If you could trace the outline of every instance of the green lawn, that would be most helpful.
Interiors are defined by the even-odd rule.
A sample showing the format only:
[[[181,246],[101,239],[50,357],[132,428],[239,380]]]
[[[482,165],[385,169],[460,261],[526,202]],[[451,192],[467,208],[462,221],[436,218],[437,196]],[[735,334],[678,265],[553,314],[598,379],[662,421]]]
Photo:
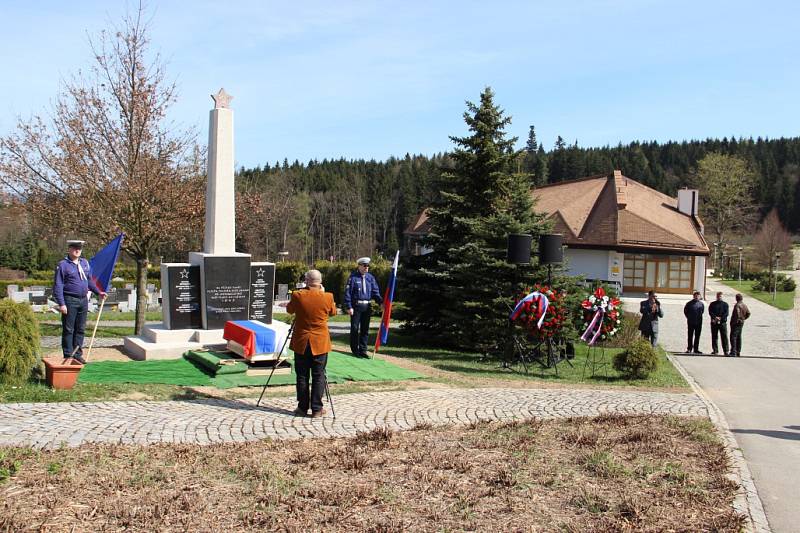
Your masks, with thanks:
[[[124,337],[134,335],[134,327],[106,326],[98,326],[96,336],[99,337]],[[40,324],[39,327],[41,336],[61,336],[62,329],[61,325],[49,324]],[[87,321],[86,328],[86,335],[87,337],[91,336],[94,326],[94,322],[90,321]]]
[[[338,309],[339,314],[329,318],[329,322],[346,323],[350,323],[350,316],[342,313],[340,309]],[[274,313],[272,319],[287,323],[291,323],[291,316],[287,313]],[[375,320],[379,320],[381,316],[373,316],[372,319]]]
[[[404,334],[395,330],[390,334],[389,344],[381,347],[380,352],[396,357],[408,359],[441,370],[449,371],[475,378],[545,381],[563,384],[588,384],[667,388],[688,388],[688,384],[668,360],[665,353],[661,349],[658,369],[645,380],[627,379],[619,374],[611,365],[614,354],[620,352],[619,348],[605,348],[605,357],[607,364],[592,376],[587,364],[588,348],[583,343],[576,345],[576,355],[570,364],[566,361],[558,363],[558,375],[553,368],[545,369],[536,364],[529,366],[527,375],[521,365],[511,369],[503,369],[499,360],[484,360],[479,353],[455,351],[427,346],[418,338]],[[347,335],[333,335],[336,341],[347,344]],[[374,330],[369,339],[374,339]]]
[[[50,388],[43,382],[31,382],[20,386],[0,385],[0,403],[45,402],[73,402],[96,401],[115,399],[126,394],[137,393],[143,394],[153,400],[186,400],[208,397],[187,387],[159,384],[94,384],[78,383],[72,390],[55,390]]]
[[[104,310],[101,317],[101,320],[106,321],[131,321],[135,320],[135,314],[133,311],[123,312]],[[60,314],[51,312],[45,312],[43,313],[34,313],[39,320],[60,320]],[[159,321],[162,319],[162,315],[160,311],[150,311],[146,313],[146,321]],[[90,323],[96,320],[97,316],[96,312],[88,314],[87,323]]]
[[[263,387],[257,386],[235,389],[215,389],[213,395],[201,392],[194,387],[163,384],[77,383],[72,390],[53,390],[42,381],[32,381],[20,386],[0,385],[0,403],[35,403],[109,401],[133,397],[157,401],[215,398],[233,399],[240,398],[258,398]],[[373,392],[376,388],[382,391],[405,390],[405,385],[401,382],[347,382],[330,385],[332,393],[337,395],[367,392]],[[294,393],[294,385],[280,387],[272,387],[264,393],[264,398],[283,397]]]
[[[773,301],[773,294],[763,291],[756,291],[752,288],[755,281],[751,280],[743,280],[741,283],[737,280],[720,280],[720,282],[744,294],[766,303],[782,310],[791,310],[794,306],[795,292],[777,292]]]

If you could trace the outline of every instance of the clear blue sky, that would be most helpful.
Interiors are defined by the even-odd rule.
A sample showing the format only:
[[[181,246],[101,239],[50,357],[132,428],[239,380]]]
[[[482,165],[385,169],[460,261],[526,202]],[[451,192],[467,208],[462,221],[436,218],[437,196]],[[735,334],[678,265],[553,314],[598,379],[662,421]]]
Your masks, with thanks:
[[[430,154],[452,148],[448,136],[464,134],[464,100],[476,101],[484,85],[494,87],[497,102],[514,118],[510,131],[524,143],[530,123],[536,126],[540,140],[550,149],[558,134],[585,147],[649,139],[662,141],[725,136],[800,136],[800,6],[797,2],[683,1],[638,0],[582,2],[512,1],[259,1],[161,0],[150,2],[153,47],[168,61],[168,75],[178,83],[180,96],[171,117],[182,125],[196,127],[205,144],[210,95],[222,86],[235,97],[237,165],[251,166],[283,159],[383,158],[408,152]],[[91,63],[87,38],[120,18],[126,2],[39,0],[2,0],[0,42],[3,72],[0,82],[0,136],[13,129],[16,116],[43,112],[59,89],[59,81]]]

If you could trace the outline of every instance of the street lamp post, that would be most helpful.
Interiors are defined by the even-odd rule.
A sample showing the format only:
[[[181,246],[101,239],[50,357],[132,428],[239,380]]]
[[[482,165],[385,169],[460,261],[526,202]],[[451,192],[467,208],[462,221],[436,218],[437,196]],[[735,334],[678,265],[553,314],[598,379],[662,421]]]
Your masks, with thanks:
[[[712,268],[714,271],[716,276],[717,272],[717,248],[718,244],[719,243],[715,242],[713,244],[714,248],[714,252],[712,262]]]
[[[779,261],[781,254],[781,252],[777,251],[779,252],[775,252],[775,258],[774,277],[773,298],[773,302],[774,302],[776,298],[777,288],[777,280]]]
[[[739,254],[738,273],[738,278],[739,286],[741,286],[742,278],[742,255],[743,247],[739,245],[738,250]]]

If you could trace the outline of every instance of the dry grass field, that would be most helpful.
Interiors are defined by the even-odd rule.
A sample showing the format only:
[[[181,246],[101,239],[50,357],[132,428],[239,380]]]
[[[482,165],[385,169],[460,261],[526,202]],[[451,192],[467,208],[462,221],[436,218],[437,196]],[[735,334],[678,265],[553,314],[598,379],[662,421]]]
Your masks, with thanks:
[[[144,447],[95,445],[49,451],[14,448],[0,449],[0,531],[290,531],[686,531],[739,531],[744,519],[731,508],[736,486],[724,476],[729,464],[709,420],[650,416],[603,416],[598,418],[477,424],[459,428],[421,427],[400,434],[378,429],[346,439],[287,441],[214,446],[158,445]]]

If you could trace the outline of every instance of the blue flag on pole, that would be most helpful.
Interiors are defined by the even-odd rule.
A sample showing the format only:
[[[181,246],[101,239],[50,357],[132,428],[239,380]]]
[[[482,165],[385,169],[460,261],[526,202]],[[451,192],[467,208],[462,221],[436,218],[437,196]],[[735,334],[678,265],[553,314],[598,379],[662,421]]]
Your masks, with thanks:
[[[91,269],[91,276],[98,288],[104,292],[108,292],[111,286],[111,282],[115,265],[118,259],[122,244],[124,234],[120,234],[95,254],[89,261]]]

